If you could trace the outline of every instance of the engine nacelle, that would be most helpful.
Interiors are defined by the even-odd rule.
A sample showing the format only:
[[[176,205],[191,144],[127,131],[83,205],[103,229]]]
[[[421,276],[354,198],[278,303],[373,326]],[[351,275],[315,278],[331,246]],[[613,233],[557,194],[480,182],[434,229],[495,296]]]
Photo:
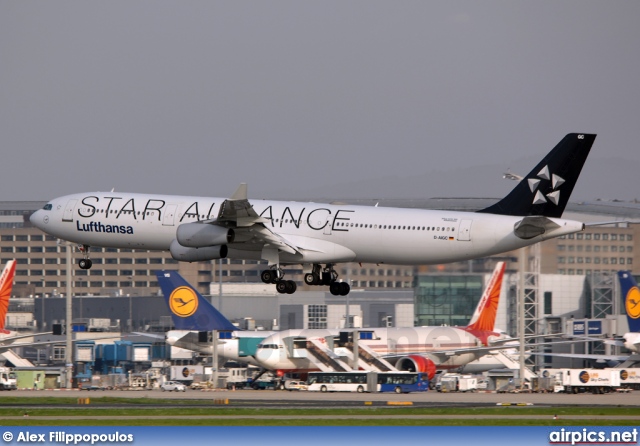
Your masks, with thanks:
[[[185,223],[177,227],[176,235],[177,241],[184,247],[190,247],[194,248],[209,247],[217,245],[222,245],[233,242],[235,235],[233,229],[204,223]]]
[[[433,379],[436,373],[436,366],[434,362],[430,359],[423,356],[417,355],[410,355],[405,357],[400,358],[396,363],[396,368],[401,371],[406,371],[427,373],[429,380]]]
[[[197,248],[182,246],[177,240],[173,240],[170,246],[170,252],[174,260],[189,262],[204,261],[224,258],[227,256],[228,250],[227,245],[208,246]]]

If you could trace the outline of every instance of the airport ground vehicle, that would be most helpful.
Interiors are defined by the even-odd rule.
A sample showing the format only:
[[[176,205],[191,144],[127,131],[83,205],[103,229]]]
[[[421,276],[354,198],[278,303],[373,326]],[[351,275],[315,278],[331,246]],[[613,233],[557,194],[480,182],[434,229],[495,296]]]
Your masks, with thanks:
[[[614,391],[621,387],[621,380],[620,371],[615,369],[547,369],[542,372],[543,377],[551,377],[555,379],[554,386],[556,392],[564,391],[566,393],[581,393],[588,392],[596,394],[601,393],[606,393]]]
[[[184,384],[174,381],[165,381],[160,387],[161,391],[180,391],[184,392],[186,391],[186,387]]]
[[[298,380],[285,380],[279,385],[280,390],[286,390],[290,391],[297,390],[307,390],[308,386],[307,386],[306,382]]]
[[[308,391],[333,392],[341,391],[344,392],[385,392],[406,393],[418,391],[427,391],[429,387],[429,381],[426,373],[399,372],[312,372],[308,374]]]
[[[478,388],[478,383],[477,378],[469,375],[449,374],[445,374],[441,376],[436,388],[437,391],[442,392],[475,392]]]
[[[11,368],[5,367],[0,367],[0,390],[17,390],[17,378],[15,373]]]

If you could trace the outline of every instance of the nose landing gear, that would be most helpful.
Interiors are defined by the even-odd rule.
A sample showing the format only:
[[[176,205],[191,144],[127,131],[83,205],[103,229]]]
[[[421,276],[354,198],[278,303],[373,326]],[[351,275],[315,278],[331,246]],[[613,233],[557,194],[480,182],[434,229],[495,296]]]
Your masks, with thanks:
[[[79,251],[83,254],[83,258],[79,260],[78,261],[78,266],[82,269],[86,270],[91,268],[92,266],[92,262],[89,257],[89,254],[90,246],[86,245],[82,245],[78,247]],[[68,250],[71,247],[67,247]]]

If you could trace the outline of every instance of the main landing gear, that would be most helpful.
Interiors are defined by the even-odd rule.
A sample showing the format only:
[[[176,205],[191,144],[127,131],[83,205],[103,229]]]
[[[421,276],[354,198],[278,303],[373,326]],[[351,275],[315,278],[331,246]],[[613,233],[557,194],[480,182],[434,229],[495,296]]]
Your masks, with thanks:
[[[328,286],[332,295],[339,296],[346,296],[350,291],[350,285],[346,282],[337,282],[338,274],[333,268],[333,264],[328,264],[324,269],[318,264],[314,264],[312,272],[305,274],[304,279],[305,284],[312,285]],[[261,278],[264,283],[272,283],[276,284],[276,290],[280,293],[292,294],[297,287],[294,281],[287,281],[283,280],[284,272],[279,268],[273,268],[271,269],[262,271]]]
[[[78,264],[81,269],[90,269],[92,266],[92,262],[89,257],[89,251],[90,247],[87,245],[81,245],[79,248],[80,252],[83,254],[83,258],[78,261]]]
[[[283,280],[284,272],[279,268],[272,268],[274,269],[265,270],[261,272],[261,280],[265,283],[271,283],[276,285],[276,289],[279,293],[284,294],[292,294],[296,291],[297,287],[296,281],[288,280]]]
[[[333,264],[327,264],[324,269],[318,264],[314,264],[313,267],[312,272],[304,275],[304,280],[307,285],[328,285],[331,294],[337,296],[346,296],[350,291],[350,285],[346,282],[338,282],[338,273],[333,268]]]

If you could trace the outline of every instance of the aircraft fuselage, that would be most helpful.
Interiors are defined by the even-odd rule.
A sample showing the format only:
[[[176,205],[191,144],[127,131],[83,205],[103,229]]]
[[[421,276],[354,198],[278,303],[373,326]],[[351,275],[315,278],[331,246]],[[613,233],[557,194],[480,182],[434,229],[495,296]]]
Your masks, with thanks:
[[[435,264],[465,260],[509,251],[557,236],[582,231],[583,224],[575,221],[549,218],[558,226],[532,238],[522,239],[515,235],[514,227],[523,217],[467,212],[395,208],[258,200],[252,200],[251,204],[268,229],[300,248],[296,253],[280,252],[280,264],[349,262],[407,264]],[[225,198],[216,198],[120,193],[74,193],[48,202],[49,209],[36,210],[31,219],[32,223],[49,234],[71,242],[92,246],[154,250],[169,250],[171,244],[176,238],[176,230],[181,224],[215,220],[219,213]],[[228,258],[261,260],[262,246],[243,242],[241,232],[239,238],[228,245]]]

